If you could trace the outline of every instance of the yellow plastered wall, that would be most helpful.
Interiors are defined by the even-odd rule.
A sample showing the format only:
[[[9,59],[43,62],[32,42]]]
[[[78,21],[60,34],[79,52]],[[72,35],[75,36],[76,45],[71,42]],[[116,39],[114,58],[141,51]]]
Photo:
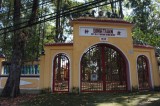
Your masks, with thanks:
[[[21,79],[20,89],[40,89],[41,85],[40,87],[41,84],[40,83],[40,78],[37,76],[36,78],[34,75],[32,76],[33,75],[29,76],[21,77],[20,81]],[[6,60],[4,59],[6,58],[0,58],[0,64],[1,62],[0,67],[0,76],[1,74],[0,79],[0,89],[1,89],[5,86],[7,79],[7,75],[1,75],[2,73],[2,61]],[[43,67],[42,61],[43,62],[44,62],[42,59],[41,61],[37,61],[25,63],[28,64],[41,64],[39,65]],[[40,69],[40,73],[41,71],[43,69]]]
[[[2,70],[2,61],[5,59],[2,57],[0,57],[0,74],[1,76]],[[2,84],[1,81],[2,78],[0,77],[0,88]]]
[[[2,57],[0,57],[0,76],[2,72],[2,61],[6,60]]]
[[[29,77],[23,78],[25,77],[21,77],[21,79],[19,80],[26,82],[30,82],[27,84],[20,84],[20,89],[39,89],[39,88],[40,84],[39,86],[40,81],[39,83],[39,78]],[[1,80],[1,84],[0,88],[3,88],[5,86],[7,79],[7,77],[2,77]]]
[[[157,62],[155,57],[155,53],[153,48],[138,48],[133,46],[133,42],[131,33],[133,25],[134,24],[124,23],[120,23],[115,21],[114,23],[110,22],[105,22],[93,21],[95,20],[102,20],[100,19],[94,19],[92,21],[84,20],[76,21],[72,21],[73,31],[73,44],[47,44],[44,49],[45,49],[45,55],[40,56],[40,71],[39,88],[42,89],[49,88],[54,89],[52,88],[53,78],[53,61],[55,56],[59,53],[65,53],[69,59],[70,61],[70,83],[69,87],[71,92],[72,87],[80,87],[80,64],[82,55],[86,52],[88,48],[96,44],[102,43],[109,44],[113,46],[114,46],[121,51],[126,59],[126,60],[128,67],[128,75],[127,73],[128,79],[128,88],[130,91],[134,87],[138,87],[137,68],[136,60],[139,55],[143,55],[147,56],[151,65],[152,77],[153,86],[159,86],[160,84],[160,80],[158,72]],[[127,30],[127,37],[122,38],[112,37],[108,37],[108,41],[102,41],[101,42],[100,37],[94,36],[81,36],[79,35],[79,31],[80,27],[84,27],[85,26],[92,27],[113,28],[122,28]]]
[[[72,58],[73,46],[71,45],[68,46],[64,45],[63,46],[61,45],[62,46],[56,45],[52,46],[45,46],[45,52],[44,63],[43,67],[44,65],[44,69],[41,70],[43,70],[40,75],[40,80],[42,81],[41,83],[41,87],[42,89],[47,88],[51,88],[52,90],[53,72],[53,61],[55,56],[59,53],[65,53],[69,59],[70,61],[70,77],[71,79],[73,74],[72,72],[74,71],[72,70],[73,56]],[[70,87],[71,85],[72,80],[70,79]]]
[[[147,57],[149,62],[150,75],[151,79],[152,88],[157,87],[159,87],[160,85],[160,79],[159,75],[158,68],[157,60],[156,60],[154,48],[146,48],[138,47],[134,47],[134,59],[133,57],[134,61],[133,59],[134,63],[133,65],[135,68],[135,70],[133,70],[133,76],[137,76],[132,79],[133,81],[133,86],[137,86],[138,84],[137,70],[136,66],[137,68],[137,62],[136,64],[138,56],[143,55]]]
[[[90,47],[95,44],[102,43],[110,44],[114,46],[120,50],[125,56],[128,62],[129,66],[129,70],[134,70],[134,67],[131,65],[129,64],[132,64],[133,50],[133,43],[131,34],[131,30],[133,26],[132,24],[122,24],[118,23],[112,24],[114,23],[96,22],[86,22],[88,21],[82,22],[83,21],[75,22],[74,21],[72,22],[73,26],[73,35],[74,35],[73,39],[74,43],[73,52],[73,60],[74,58],[73,67],[73,71],[74,69],[73,76],[73,86],[79,87],[80,85],[80,64],[81,58],[84,53]],[[108,41],[100,41],[100,37],[92,36],[80,36],[79,33],[79,28],[83,26],[95,27],[110,28],[125,28],[127,31],[127,36],[126,38],[122,38],[108,37]],[[132,72],[131,73],[132,75]]]
[[[42,89],[44,88],[44,78],[45,70],[44,72],[45,66],[45,55],[41,55],[43,56],[40,56],[40,80],[39,78],[40,82],[39,88]]]

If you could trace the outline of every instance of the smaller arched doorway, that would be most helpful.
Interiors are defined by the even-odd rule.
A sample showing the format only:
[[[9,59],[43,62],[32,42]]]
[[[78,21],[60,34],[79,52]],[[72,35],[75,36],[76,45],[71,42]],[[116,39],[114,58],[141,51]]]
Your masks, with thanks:
[[[68,57],[63,53],[60,53],[56,55],[53,62],[53,92],[69,92],[69,71],[70,73],[69,65],[70,65]]]
[[[150,90],[151,86],[150,79],[149,64],[148,58],[146,56],[142,55],[140,55],[139,57],[138,55],[137,62],[137,70],[138,76],[139,90]]]
[[[127,84],[128,86],[127,75],[127,64],[126,59],[121,51],[114,46],[107,44],[98,44],[91,46],[83,55],[81,61],[81,91],[84,92],[103,92],[122,91],[127,91],[128,89]]]

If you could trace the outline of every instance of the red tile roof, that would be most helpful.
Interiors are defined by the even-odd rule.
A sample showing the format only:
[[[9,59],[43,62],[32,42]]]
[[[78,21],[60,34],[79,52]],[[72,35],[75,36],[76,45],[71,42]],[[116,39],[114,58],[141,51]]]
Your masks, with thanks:
[[[145,48],[150,49],[154,49],[154,47],[149,45],[140,45],[134,44],[133,47],[136,48]]]
[[[46,46],[73,46],[73,43],[48,43],[46,44],[44,45]]]
[[[128,22],[122,19],[110,18],[99,18],[85,17],[81,17],[76,19],[75,19],[71,22],[80,22],[78,21],[85,22],[94,22],[107,23],[115,23],[128,24],[133,25],[133,23]]]

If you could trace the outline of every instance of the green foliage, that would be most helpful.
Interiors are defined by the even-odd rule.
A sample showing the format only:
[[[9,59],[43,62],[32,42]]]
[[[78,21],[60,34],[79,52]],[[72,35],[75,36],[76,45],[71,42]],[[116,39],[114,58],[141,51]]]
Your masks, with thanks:
[[[151,0],[130,0],[126,3],[126,7],[129,7],[133,9],[132,16],[132,20],[134,24],[135,22],[136,26],[138,26],[141,30],[146,31],[147,31],[148,22],[147,22],[149,18],[149,15],[151,11]]]
[[[25,46],[23,51],[24,51],[23,61],[29,61],[34,60],[38,58],[42,50],[43,37],[40,35],[42,35],[42,31],[39,31],[43,29],[44,26],[38,24],[36,25],[22,29],[18,30],[23,37],[25,41]],[[13,39],[15,35],[13,30],[13,32],[8,32],[7,33],[8,29],[3,29],[5,30],[1,30],[0,33],[4,33],[0,35],[0,47],[2,51],[1,51],[5,56],[9,62],[12,56],[13,46],[14,42]],[[13,16],[14,8],[13,10],[14,4],[13,0],[4,0],[3,3],[2,10],[0,15],[2,26],[1,28],[11,26],[13,26]],[[20,20],[18,21],[24,22],[29,20],[31,16],[32,11],[32,7],[33,2],[24,0],[21,0],[21,11]],[[45,15],[41,13],[43,12],[44,14],[44,10],[47,15],[48,11],[48,7],[47,9],[45,5],[45,8],[39,7],[38,13],[37,16],[39,15],[40,16]],[[38,2],[42,2],[41,0]],[[21,26],[20,24],[19,27]],[[19,37],[18,39],[20,39]]]
[[[55,33],[54,29],[55,31],[55,26],[48,23],[45,24],[47,24],[44,30],[45,31],[44,42],[45,43],[54,43],[55,42],[53,38],[54,38]]]
[[[5,55],[7,60],[8,59],[12,56],[11,55],[12,48],[11,47],[12,43],[11,39],[12,33],[8,33],[8,34],[1,35],[0,38],[0,43],[1,53]]]
[[[36,26],[34,26],[30,28],[24,30],[26,35],[28,35],[28,38],[26,39],[27,41],[25,45],[24,52],[24,61],[33,61],[39,57],[41,50],[40,52],[41,48],[41,45],[40,47],[41,42],[40,41],[40,37],[37,30],[38,30]]]
[[[67,16],[63,17],[56,17],[55,28],[51,29],[54,31],[52,33],[54,37],[53,37],[55,42],[65,42],[67,37],[66,35],[70,35],[70,34],[72,31],[72,29],[69,23],[71,18],[74,17],[79,16],[76,14],[81,14],[79,13],[75,14],[77,13],[73,14],[71,14]],[[60,12],[62,12],[66,10],[68,10],[72,7],[79,5],[80,3],[70,0],[64,0],[66,1],[62,0],[57,0],[53,1],[53,7],[54,5],[53,11],[54,11],[58,12],[55,14],[60,14]]]
[[[141,28],[135,28],[133,32],[134,43],[138,44],[136,43],[141,44],[147,44],[151,45],[155,47],[160,47],[160,37],[157,33],[157,35],[154,33],[148,33],[150,32],[146,33],[145,33],[141,30],[139,29]]]
[[[147,45],[145,44],[151,45],[157,48],[159,48],[160,46],[160,22],[159,24],[160,13],[159,9],[160,9],[158,5],[158,1],[144,0],[130,0],[127,2],[126,0],[126,7],[131,8],[133,10],[130,16],[125,17],[125,20],[132,22],[136,25],[135,26],[133,30],[133,37],[134,43],[138,44]]]

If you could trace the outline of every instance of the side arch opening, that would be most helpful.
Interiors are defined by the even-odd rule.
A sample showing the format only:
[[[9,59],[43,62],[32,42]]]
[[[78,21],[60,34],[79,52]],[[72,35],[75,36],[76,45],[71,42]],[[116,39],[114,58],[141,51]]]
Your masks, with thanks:
[[[61,53],[60,53],[56,55],[53,61],[53,92],[69,92],[69,83],[70,83],[69,79],[70,75],[69,77],[70,69],[70,63],[69,58],[65,55],[67,54]]]
[[[138,78],[139,90],[150,90],[151,88],[150,74],[149,61],[147,57],[143,55],[139,55],[141,56],[138,56],[137,61],[137,68]]]

